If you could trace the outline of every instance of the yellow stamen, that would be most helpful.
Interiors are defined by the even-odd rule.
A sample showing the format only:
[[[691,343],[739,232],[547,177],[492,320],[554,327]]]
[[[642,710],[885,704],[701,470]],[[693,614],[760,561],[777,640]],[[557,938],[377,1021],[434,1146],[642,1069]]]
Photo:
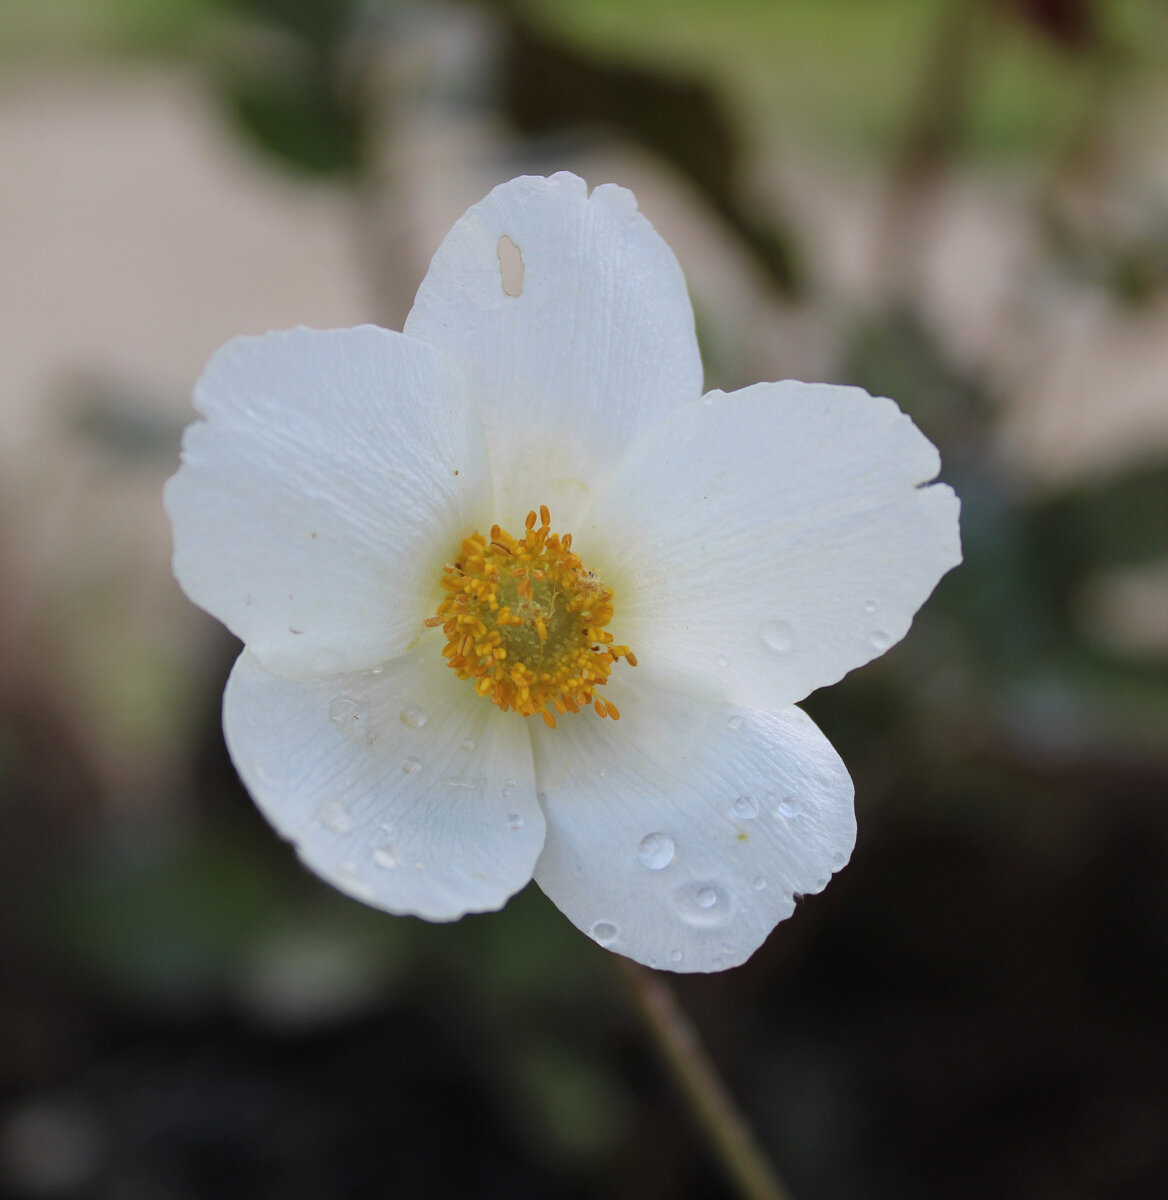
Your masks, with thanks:
[[[539,714],[549,728],[556,728],[556,716],[592,707],[599,716],[619,720],[618,707],[596,695],[620,657],[635,665],[636,659],[629,646],[617,645],[605,628],[613,615],[612,594],[571,550],[571,536],[551,533],[549,509],[543,505],[527,514],[523,538],[516,539],[498,525],[490,526],[489,540],[477,531],[463,541],[457,562],[445,566],[442,582],[445,596],[427,625],[442,625],[447,641],[442,653],[459,678],[472,680],[475,691],[503,709],[527,716]]]

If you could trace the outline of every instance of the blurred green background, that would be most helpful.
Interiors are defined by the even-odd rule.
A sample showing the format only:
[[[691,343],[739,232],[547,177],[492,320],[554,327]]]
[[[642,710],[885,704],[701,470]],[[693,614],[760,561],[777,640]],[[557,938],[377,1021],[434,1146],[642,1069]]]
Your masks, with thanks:
[[[414,1197],[722,1197],[730,1194],[643,1037],[614,964],[530,887],[502,912],[442,927],[375,914],[310,878],[257,816],[227,762],[217,721],[221,689],[236,648],[173,584],[161,497],[202,362],[227,337],[293,325],[401,324],[430,255],[453,219],[501,179],[562,169],[630,186],[687,271],[711,387],[793,376],[859,384],[896,398],[942,451],[945,477],[962,495],[966,565],[945,579],[901,646],[806,704],[856,777],[860,835],[854,861],[739,970],[678,981],[678,993],[800,1200],[1157,1197],[1168,1195],[1168,11],[1159,0],[546,0],[483,3],[329,0],[7,0],[0,12],[0,1195],[108,1200]]]

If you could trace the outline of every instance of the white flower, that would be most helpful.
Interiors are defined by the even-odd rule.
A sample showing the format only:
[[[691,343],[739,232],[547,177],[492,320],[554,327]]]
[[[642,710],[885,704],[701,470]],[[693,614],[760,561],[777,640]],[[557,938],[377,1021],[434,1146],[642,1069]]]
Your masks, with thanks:
[[[532,878],[576,925],[601,944],[653,967],[705,972],[742,963],[804,894],[821,890],[854,847],[853,785],[832,746],[794,703],[898,642],[939,578],[960,560],[957,498],[936,477],[939,455],[895,404],[853,388],[785,382],[705,395],[691,309],[678,263],[624,190],[563,175],[512,180],[470,209],[439,247],[402,334],[369,326],[325,333],[301,329],[232,341],[213,357],[194,394],[203,419],[186,430],[182,466],[165,490],[175,535],[174,571],[186,592],[246,643],[226,686],[223,729],[236,767],[260,808],[315,872],[349,894],[389,912],[442,920],[499,907]],[[500,256],[516,246],[523,278],[504,289]]]

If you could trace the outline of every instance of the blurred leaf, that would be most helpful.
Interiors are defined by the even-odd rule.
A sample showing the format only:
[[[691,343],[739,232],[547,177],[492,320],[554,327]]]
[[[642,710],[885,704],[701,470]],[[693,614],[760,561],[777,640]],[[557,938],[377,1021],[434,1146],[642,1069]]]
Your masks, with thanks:
[[[184,423],[165,416],[159,397],[143,394],[136,389],[106,377],[86,375],[71,382],[68,387],[70,424],[79,435],[114,458],[127,464],[156,460],[171,464],[176,457]]]
[[[613,1152],[627,1132],[631,1104],[618,1079],[605,1062],[583,1052],[581,1046],[565,1040],[552,1042],[535,1036],[520,1043],[514,1050],[509,1070],[523,1096],[525,1113],[540,1142],[550,1142],[559,1156],[585,1163]]]
[[[354,0],[225,0],[233,10],[257,22],[270,36],[243,55],[235,45],[229,48],[220,82],[230,109],[244,132],[271,154],[307,173],[357,175],[364,166],[367,115],[362,91],[365,56],[373,43],[358,38],[363,7]]]
[[[340,99],[327,75],[313,71],[288,79],[274,77],[239,79],[228,85],[228,100],[235,117],[245,132],[267,151],[300,169],[315,174],[357,174],[363,163],[363,119],[358,111]]]
[[[1033,28],[1063,50],[1079,52],[1089,48],[1095,44],[1099,34],[1099,25],[1093,0],[998,0],[1003,6],[1012,10]]]
[[[350,25],[357,6],[350,0],[218,0],[223,6],[247,17],[279,26],[305,40],[308,44],[323,49],[337,44]]]
[[[603,59],[530,23],[509,5],[504,5],[507,35],[503,101],[508,117],[521,131],[533,135],[597,129],[623,137],[661,157],[693,185],[748,248],[780,292],[793,297],[802,291],[804,283],[793,234],[778,224],[776,213],[752,213],[740,192],[746,165],[742,141],[717,91],[700,79]]]
[[[1028,518],[1032,548],[1038,559],[1036,565],[1040,574],[1069,588],[1100,569],[1138,563],[1168,555],[1168,461],[1160,460],[1102,479],[1092,480],[1052,497],[1039,499],[1031,505]]]

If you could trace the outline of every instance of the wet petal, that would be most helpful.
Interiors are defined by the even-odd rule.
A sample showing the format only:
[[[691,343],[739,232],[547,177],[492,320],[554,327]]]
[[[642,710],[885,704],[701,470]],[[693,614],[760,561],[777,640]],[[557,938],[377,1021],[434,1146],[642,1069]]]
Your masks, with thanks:
[[[612,185],[597,187],[589,197],[584,181],[565,172],[549,178],[523,177],[497,187],[458,221],[437,251],[405,326],[405,332],[438,347],[462,368],[484,415],[497,492],[496,519],[506,527],[521,524],[524,513],[542,503],[550,506],[558,528],[567,527],[628,440],[682,402],[700,396],[702,374],[691,308],[682,273],[671,251],[637,209],[632,193]],[[503,267],[522,260],[522,285],[505,273]]]
[[[945,484],[925,485],[941,467],[937,451],[894,403],[854,388],[786,382],[756,385],[728,395],[718,392],[671,415],[632,446],[580,527],[574,546],[615,590],[613,631],[649,669],[705,686],[716,695],[769,710],[783,708],[881,654],[906,634],[913,616],[944,573],[960,561],[958,500]]]
[[[793,913],[796,895],[819,891],[849,857],[855,841],[852,783],[839,757],[808,717],[796,708],[765,714],[656,689],[645,678],[609,688],[622,713],[620,721],[600,720],[589,714],[563,718],[557,730],[533,732],[538,784],[543,794],[548,837],[534,875],[539,885],[578,927],[604,946],[650,966],[687,972],[720,970],[744,962],[778,922]]]
[[[482,434],[459,372],[432,348],[387,330],[369,327],[324,332],[301,329],[232,341],[212,358],[194,393],[204,419],[187,428],[181,470],[166,484],[165,503],[174,527],[176,576],[191,599],[228,625],[261,663],[284,674],[303,677],[371,667],[405,651],[437,604],[442,564],[489,501],[489,476]]]
[[[313,871],[344,892],[388,912],[448,921],[469,912],[495,910],[529,881],[544,838],[544,822],[536,796],[529,735],[523,719],[504,714],[455,680],[434,646],[391,663],[384,671],[309,681],[284,679],[267,671],[246,651],[236,662],[224,696],[224,730],[234,765],[259,807]]]

